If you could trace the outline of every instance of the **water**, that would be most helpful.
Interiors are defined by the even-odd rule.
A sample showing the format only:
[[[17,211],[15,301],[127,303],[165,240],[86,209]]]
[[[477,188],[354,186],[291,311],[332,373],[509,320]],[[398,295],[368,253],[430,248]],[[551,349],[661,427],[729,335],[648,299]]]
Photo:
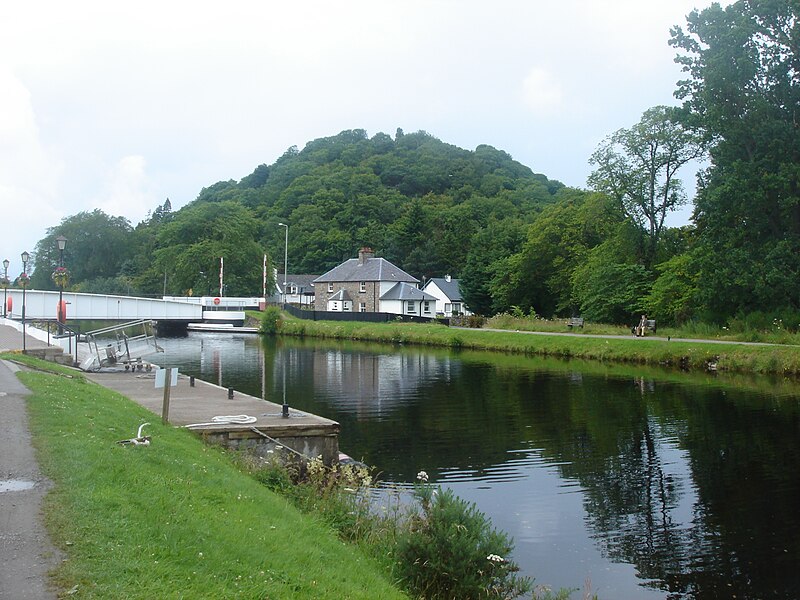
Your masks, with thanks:
[[[498,354],[425,350],[350,343],[331,343],[285,339],[263,341],[255,336],[202,333],[164,341],[166,354],[157,358],[163,365],[279,403],[285,394],[290,406],[341,422],[340,448],[377,468],[385,481],[410,484],[421,469],[435,481],[473,502],[515,540],[514,557],[525,573],[552,587],[581,587],[587,578],[601,599],[680,598],[797,598],[800,584],[800,386],[788,381],[681,374],[649,368],[559,361]]]

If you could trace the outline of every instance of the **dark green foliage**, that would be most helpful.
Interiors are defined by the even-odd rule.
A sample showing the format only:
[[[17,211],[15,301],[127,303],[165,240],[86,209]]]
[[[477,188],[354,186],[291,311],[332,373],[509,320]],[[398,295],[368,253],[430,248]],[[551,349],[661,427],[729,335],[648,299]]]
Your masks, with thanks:
[[[768,0],[761,2],[742,0],[723,8],[718,3],[688,16],[686,30],[674,28],[671,43],[682,52],[678,59],[688,77],[679,83],[677,96],[684,100],[684,122],[703,131],[714,143],[711,149],[712,164],[703,177],[695,214],[698,231],[699,302],[719,322],[740,311],[772,310],[784,307],[800,308],[800,174],[800,135],[797,124],[800,101],[800,82],[797,77],[800,40],[800,7],[795,0]]]
[[[279,331],[282,320],[282,314],[280,309],[276,306],[267,306],[261,318],[260,332],[263,334],[267,334],[271,335],[276,333]]]
[[[648,295],[644,300],[644,304],[647,314],[664,324],[675,325],[681,325],[696,316],[698,285],[698,269],[694,254],[688,252],[675,256],[655,268],[659,274]]]
[[[499,276],[494,279],[494,312],[505,312],[516,306],[526,312],[533,311],[544,316],[571,315],[574,309],[572,273],[587,260],[591,250],[610,238],[625,237],[624,232],[631,228],[625,221],[623,212],[613,199],[602,194],[581,192],[577,190],[562,190],[557,196],[558,202],[544,208],[527,230],[527,238],[519,252],[505,259],[498,270]],[[619,253],[635,259],[635,250],[630,248]]]
[[[507,534],[492,528],[490,520],[471,503],[459,498],[449,489],[443,489],[423,483],[416,487],[415,494],[420,510],[412,516],[408,529],[401,531],[398,537],[396,553],[398,575],[406,588],[415,596],[433,600],[496,598],[515,598],[530,591],[532,587],[531,579],[517,576],[518,568],[508,557],[514,546]]]
[[[585,319],[596,322],[616,324],[633,324],[639,320],[639,315],[643,310],[642,299],[649,293],[651,282],[649,273],[642,265],[615,262],[611,254],[604,252],[605,248],[600,248],[593,253],[588,261],[573,272],[573,285],[575,300],[581,314]]]
[[[59,251],[55,240],[60,234],[68,239],[64,254],[64,263],[70,272],[70,280],[73,284],[92,279],[104,279],[116,277],[125,261],[129,258],[131,250],[129,243],[132,231],[131,225],[125,218],[109,216],[99,209],[89,212],[81,212],[66,218],[57,226],[49,228],[47,236],[37,243],[34,255],[34,271],[31,284],[36,289],[57,289],[51,278],[51,273],[59,264]]]

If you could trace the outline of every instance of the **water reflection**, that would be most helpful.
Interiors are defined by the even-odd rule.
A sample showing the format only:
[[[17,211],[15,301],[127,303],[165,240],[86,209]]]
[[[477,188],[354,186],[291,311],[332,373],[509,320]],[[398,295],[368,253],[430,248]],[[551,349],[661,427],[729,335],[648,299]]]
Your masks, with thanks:
[[[341,422],[341,448],[377,467],[389,481],[411,482],[420,468],[477,505],[516,539],[516,557],[526,572],[553,586],[580,586],[588,575],[602,598],[794,598],[799,587],[800,523],[796,508],[800,499],[800,425],[797,389],[782,381],[774,394],[742,390],[770,382],[737,378],[733,385],[708,376],[685,376],[649,369],[537,360],[513,356],[402,349],[353,344],[322,344],[290,339],[269,340],[262,346],[258,338],[199,335],[167,342],[167,365],[280,403],[285,371],[288,404]]]

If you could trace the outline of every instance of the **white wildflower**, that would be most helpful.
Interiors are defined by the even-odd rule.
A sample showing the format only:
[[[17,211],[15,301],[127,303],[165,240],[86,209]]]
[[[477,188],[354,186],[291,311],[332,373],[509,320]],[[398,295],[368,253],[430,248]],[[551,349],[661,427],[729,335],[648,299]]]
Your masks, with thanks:
[[[420,471],[416,476],[417,480],[423,483],[427,483],[429,479],[429,478],[428,474],[424,471]]]
[[[506,562],[504,558],[498,555],[494,554],[490,554],[486,557],[489,561],[493,562],[500,563]]]

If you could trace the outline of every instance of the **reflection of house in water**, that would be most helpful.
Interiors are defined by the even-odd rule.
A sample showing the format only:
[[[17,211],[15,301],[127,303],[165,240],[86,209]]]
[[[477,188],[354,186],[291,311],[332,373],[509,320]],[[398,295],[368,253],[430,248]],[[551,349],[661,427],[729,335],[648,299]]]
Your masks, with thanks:
[[[446,383],[450,380],[452,369],[459,368],[460,363],[445,357],[437,357],[418,354],[382,354],[350,353],[337,350],[319,351],[312,353],[300,353],[311,358],[314,383],[314,389],[325,394],[326,400],[342,411],[356,414],[360,418],[372,418],[385,415],[398,407],[422,400],[428,385]]]

